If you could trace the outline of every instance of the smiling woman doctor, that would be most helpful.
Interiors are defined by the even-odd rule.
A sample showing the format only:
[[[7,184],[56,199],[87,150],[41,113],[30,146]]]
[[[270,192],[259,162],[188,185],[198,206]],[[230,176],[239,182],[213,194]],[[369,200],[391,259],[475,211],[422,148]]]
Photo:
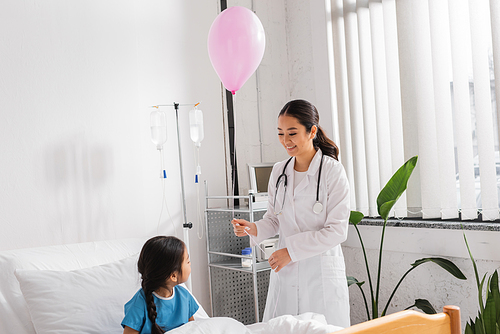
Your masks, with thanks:
[[[251,246],[279,233],[278,250],[268,257],[272,270],[263,321],[285,314],[297,315],[306,312],[313,312],[325,315],[328,324],[346,327],[350,326],[348,292],[344,260],[340,244],[346,240],[350,212],[349,187],[344,168],[337,159],[338,149],[334,142],[327,137],[319,125],[319,114],[314,105],[304,100],[292,100],[285,105],[278,116],[278,132],[279,140],[291,157],[274,165],[270,178],[268,188],[269,197],[267,211],[262,220],[253,223],[240,219],[233,219],[234,233],[239,236],[253,235]]]

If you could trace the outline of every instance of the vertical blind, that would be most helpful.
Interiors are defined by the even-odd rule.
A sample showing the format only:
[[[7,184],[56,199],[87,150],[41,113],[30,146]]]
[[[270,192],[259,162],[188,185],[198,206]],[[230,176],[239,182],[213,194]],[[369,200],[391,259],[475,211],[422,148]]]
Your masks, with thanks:
[[[396,205],[393,214],[397,217],[413,216],[428,219],[481,219],[487,221],[499,219],[499,196],[500,164],[498,136],[499,122],[496,105],[496,96],[500,96],[500,85],[495,86],[495,79],[500,77],[500,0],[330,0],[334,71],[341,157],[351,183],[352,195],[352,207],[368,216],[377,216],[376,196],[392,175],[406,160],[415,155],[419,156],[418,164],[411,178],[406,192]]]

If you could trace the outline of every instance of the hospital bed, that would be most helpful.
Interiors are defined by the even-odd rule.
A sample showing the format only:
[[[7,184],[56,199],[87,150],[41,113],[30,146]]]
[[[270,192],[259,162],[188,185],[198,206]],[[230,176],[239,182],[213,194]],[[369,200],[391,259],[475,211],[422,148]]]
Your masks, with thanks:
[[[121,322],[123,315],[123,306],[140,287],[140,281],[136,266],[138,255],[146,239],[133,238],[107,241],[100,241],[14,250],[0,251],[0,333],[33,334],[122,333]],[[245,325],[233,319],[223,317],[209,318],[201,304],[194,321],[168,333],[175,334],[215,333],[220,334],[271,334],[279,333],[302,334],[326,334],[334,332],[341,334],[356,333],[383,333],[384,322],[419,329],[419,333],[444,333],[455,334],[461,331],[425,332],[421,330],[429,323],[445,327],[457,319],[460,327],[459,310],[450,317],[448,313],[428,317],[412,311],[407,311],[388,316],[345,329],[327,324],[323,315],[308,313],[297,316],[281,316],[264,323]],[[414,332],[403,331],[410,334]]]

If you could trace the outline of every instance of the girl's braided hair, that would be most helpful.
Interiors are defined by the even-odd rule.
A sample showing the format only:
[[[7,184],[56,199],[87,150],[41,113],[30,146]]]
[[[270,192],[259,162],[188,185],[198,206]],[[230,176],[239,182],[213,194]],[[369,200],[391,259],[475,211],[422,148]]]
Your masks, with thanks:
[[[153,296],[153,292],[161,287],[166,287],[166,281],[173,273],[177,272],[181,274],[182,265],[184,258],[185,245],[183,241],[173,236],[157,236],[148,240],[144,245],[141,251],[138,262],[138,270],[141,275],[142,282],[141,285],[145,294],[148,314],[148,317],[152,324],[152,334],[163,334],[164,330],[156,323],[157,314]]]

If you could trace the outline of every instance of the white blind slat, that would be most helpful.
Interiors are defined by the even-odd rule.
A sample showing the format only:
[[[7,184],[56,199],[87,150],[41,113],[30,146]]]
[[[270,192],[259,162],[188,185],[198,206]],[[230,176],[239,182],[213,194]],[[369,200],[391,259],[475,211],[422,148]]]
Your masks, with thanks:
[[[476,131],[478,151],[478,159],[479,165],[483,220],[494,220],[499,217],[498,210],[498,200],[496,178],[492,112],[491,105],[490,80],[488,52],[490,36],[489,26],[488,5],[487,1],[469,0],[469,11],[471,26],[471,43],[474,80],[475,111],[476,121]]]
[[[448,1],[449,11],[450,33],[452,58],[453,78],[453,95],[455,119],[455,129],[458,158],[458,167],[460,186],[460,192],[462,219],[466,220],[477,218],[477,211],[475,198],[472,141],[472,133],[470,108],[468,72],[464,70],[469,68],[468,59],[470,51],[466,46],[470,44],[470,36],[468,30],[467,2],[463,0]]]
[[[357,210],[367,215],[369,206],[367,187],[366,162],[365,156],[364,135],[361,88],[359,62],[358,35],[357,30],[356,3],[352,0],[343,0],[344,16],[344,22],[346,49],[346,60],[348,84],[350,117],[353,157],[353,161]]]
[[[494,67],[494,78],[496,83],[500,82],[500,1],[496,0],[490,0],[490,15],[492,38],[493,57]],[[500,101],[500,84],[495,84],[495,89],[496,101]],[[497,130],[500,131],[500,117],[498,117],[498,109],[499,111],[498,104],[496,109],[497,113]],[[500,136],[497,132],[497,141],[500,137]]]
[[[417,116],[414,111],[414,107],[417,103],[415,94],[414,85],[415,80],[413,68],[414,64],[414,44],[412,36],[414,35],[412,23],[413,19],[412,6],[412,0],[397,0],[396,5],[398,39],[399,55],[400,77],[402,114],[403,136],[405,161],[413,156],[418,155],[418,138]],[[415,212],[420,217],[421,206],[420,179],[419,168],[416,168],[410,178],[406,192],[407,196],[407,204],[409,212]]]
[[[357,0],[357,11],[358,35],[360,58],[360,64],[362,103],[366,160],[367,164],[366,168],[367,176],[369,207],[369,212],[371,216],[376,216],[378,211],[376,201],[380,188],[378,152],[375,103],[372,55],[372,50],[370,24],[370,15],[368,5],[368,0]]]
[[[416,103],[411,111],[417,115],[418,131],[418,146],[422,210],[422,214],[423,218],[440,218],[440,187],[437,144],[437,133],[435,119],[433,74],[430,35],[429,10],[427,1],[418,1],[412,0],[413,26],[414,65],[410,70],[414,69],[414,75],[415,81],[413,89]]]
[[[437,144],[438,150],[440,188],[441,218],[446,219],[458,218],[457,193],[455,171],[455,160],[453,134],[453,121],[451,105],[450,88],[450,82],[451,76],[449,62],[450,64],[450,45],[447,0],[433,0],[429,2],[429,16],[431,35],[433,71],[433,75],[435,110],[435,117],[438,127],[437,132],[438,140]]]
[[[400,83],[399,64],[399,54],[397,30],[396,11],[396,5],[395,0],[382,0],[383,9],[385,49],[386,61],[388,101],[389,123],[389,127],[391,138],[391,152],[392,164],[391,175],[405,162],[404,155],[403,136]],[[407,217],[407,201],[405,192],[395,205],[394,213],[396,217]]]
[[[373,73],[377,132],[377,137],[380,185],[384,186],[392,175],[391,135],[389,126],[390,122],[388,101],[387,78],[385,47],[384,28],[383,6],[380,0],[370,0],[369,6],[372,50]]]

